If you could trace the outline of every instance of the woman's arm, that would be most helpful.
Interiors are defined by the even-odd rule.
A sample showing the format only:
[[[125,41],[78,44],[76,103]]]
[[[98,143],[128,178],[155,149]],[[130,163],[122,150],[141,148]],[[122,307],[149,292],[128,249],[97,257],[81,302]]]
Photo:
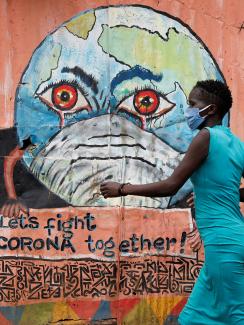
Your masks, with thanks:
[[[208,129],[202,129],[193,140],[190,146],[183,159],[174,171],[172,175],[165,180],[153,183],[148,184],[138,185],[126,184],[123,188],[122,195],[133,195],[153,197],[165,197],[174,195],[184,184],[196,169],[197,170],[206,158],[208,154],[209,146],[210,135]],[[109,182],[101,184],[101,191],[102,195],[106,198],[119,196],[119,189],[121,184],[114,182]]]

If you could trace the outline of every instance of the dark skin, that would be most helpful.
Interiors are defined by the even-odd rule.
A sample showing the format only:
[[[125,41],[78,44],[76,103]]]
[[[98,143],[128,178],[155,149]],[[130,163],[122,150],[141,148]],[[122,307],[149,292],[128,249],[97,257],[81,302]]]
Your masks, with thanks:
[[[205,92],[200,88],[193,88],[189,95],[188,103],[191,107],[195,107],[201,109],[208,106],[208,108],[199,114],[202,116],[206,116],[206,118],[199,128],[199,132],[190,145],[183,159],[170,177],[165,180],[148,184],[136,185],[128,184],[124,186],[122,190],[123,195],[133,195],[151,197],[165,197],[174,195],[201,165],[208,155],[210,138],[209,131],[203,127],[212,127],[216,125],[221,125],[223,116],[221,115],[221,111],[216,104],[212,104]],[[121,184],[116,182],[107,182],[100,185],[101,192],[104,198],[115,197],[119,197],[119,189]],[[190,235],[190,243],[193,249],[196,250],[200,248],[201,244],[201,240],[196,227]],[[240,189],[240,201],[244,203],[244,189]],[[193,204],[193,198],[188,201],[189,205]]]

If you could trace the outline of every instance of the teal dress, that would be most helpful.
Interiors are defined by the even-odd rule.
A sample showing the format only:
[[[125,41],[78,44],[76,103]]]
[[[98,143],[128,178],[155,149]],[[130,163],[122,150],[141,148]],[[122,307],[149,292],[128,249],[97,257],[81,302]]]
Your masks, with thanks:
[[[201,166],[193,175],[191,179],[194,187],[196,216],[196,220],[199,231],[204,244],[205,261],[195,285],[186,305],[179,316],[179,325],[229,325],[233,324],[244,325],[244,218],[241,213],[239,204],[240,198],[239,190],[241,178],[244,173],[244,143],[234,135],[232,133],[229,128],[222,126],[215,126],[208,129],[210,133],[210,140],[208,156]]]

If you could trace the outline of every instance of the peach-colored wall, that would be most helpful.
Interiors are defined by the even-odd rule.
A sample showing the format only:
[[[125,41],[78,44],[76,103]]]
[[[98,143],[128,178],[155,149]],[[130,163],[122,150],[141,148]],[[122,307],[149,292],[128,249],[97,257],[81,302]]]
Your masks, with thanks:
[[[242,104],[244,100],[244,29],[244,1],[240,0],[160,0],[125,1],[113,0],[108,1],[102,0],[97,1],[93,0],[86,1],[74,0],[0,0],[0,37],[1,41],[0,54],[1,61],[0,68],[0,128],[12,127],[15,90],[22,73],[28,62],[34,50],[45,36],[63,22],[84,9],[111,4],[125,4],[140,3],[168,13],[179,18],[191,27],[207,46],[219,65],[233,93],[234,102],[231,114],[231,126],[234,132],[244,140],[244,108]]]
[[[244,54],[244,20],[243,16],[244,8],[244,0],[144,0],[138,1],[106,0],[0,0],[0,37],[1,41],[0,52],[0,128],[8,128],[13,126],[15,91],[22,74],[33,52],[45,36],[66,20],[83,10],[106,5],[135,4],[147,5],[170,14],[181,19],[184,23],[188,24],[195,33],[200,37],[214,57],[223,73],[232,91],[234,102],[231,114],[231,126],[234,132],[244,140],[244,108],[242,104],[244,100],[244,64],[243,60]],[[53,314],[51,320],[71,319],[79,321],[86,313],[84,302],[80,303],[72,304],[72,310],[62,303],[55,305]],[[157,297],[152,304],[162,320],[182,297],[173,297],[172,301],[167,297]],[[12,324],[43,324],[48,322],[35,321],[38,308],[42,318],[46,315],[38,304],[36,308],[32,305],[30,309],[26,308],[22,322],[18,323],[17,316]],[[122,319],[124,309],[123,302],[112,301],[111,308],[113,314]],[[135,313],[135,320],[141,314],[140,307],[146,313],[146,307],[142,304]],[[93,302],[88,309],[98,308],[97,301]],[[182,222],[189,221],[188,215],[185,211],[185,218]],[[155,239],[159,227],[152,227],[155,231]],[[10,324],[7,319],[3,319],[2,324]],[[179,222],[172,221],[180,230]],[[140,300],[136,298],[136,302],[130,301],[131,306]],[[162,310],[163,304],[170,310]],[[148,324],[152,324],[152,319],[148,317]],[[33,315],[33,320],[29,320],[31,311]],[[6,312],[7,316],[15,312]],[[126,227],[132,226],[128,221]],[[135,216],[141,215],[136,211]],[[36,210],[34,215],[39,216]],[[74,310],[78,313],[75,317]],[[2,316],[0,312],[0,321]]]

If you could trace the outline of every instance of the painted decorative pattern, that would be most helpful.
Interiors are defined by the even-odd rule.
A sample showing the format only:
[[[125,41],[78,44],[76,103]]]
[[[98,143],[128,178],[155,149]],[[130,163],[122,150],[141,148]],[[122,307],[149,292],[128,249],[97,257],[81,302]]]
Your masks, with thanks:
[[[202,265],[202,261],[192,259],[177,257],[163,257],[141,260],[128,259],[118,263],[95,260],[53,261],[46,261],[30,259],[0,259],[0,300],[2,305],[7,304],[47,301],[54,301],[63,298],[75,299],[82,298],[111,298],[115,297],[119,294],[126,296],[142,296],[146,294],[160,293],[161,294],[176,294],[187,295],[191,292]]]

